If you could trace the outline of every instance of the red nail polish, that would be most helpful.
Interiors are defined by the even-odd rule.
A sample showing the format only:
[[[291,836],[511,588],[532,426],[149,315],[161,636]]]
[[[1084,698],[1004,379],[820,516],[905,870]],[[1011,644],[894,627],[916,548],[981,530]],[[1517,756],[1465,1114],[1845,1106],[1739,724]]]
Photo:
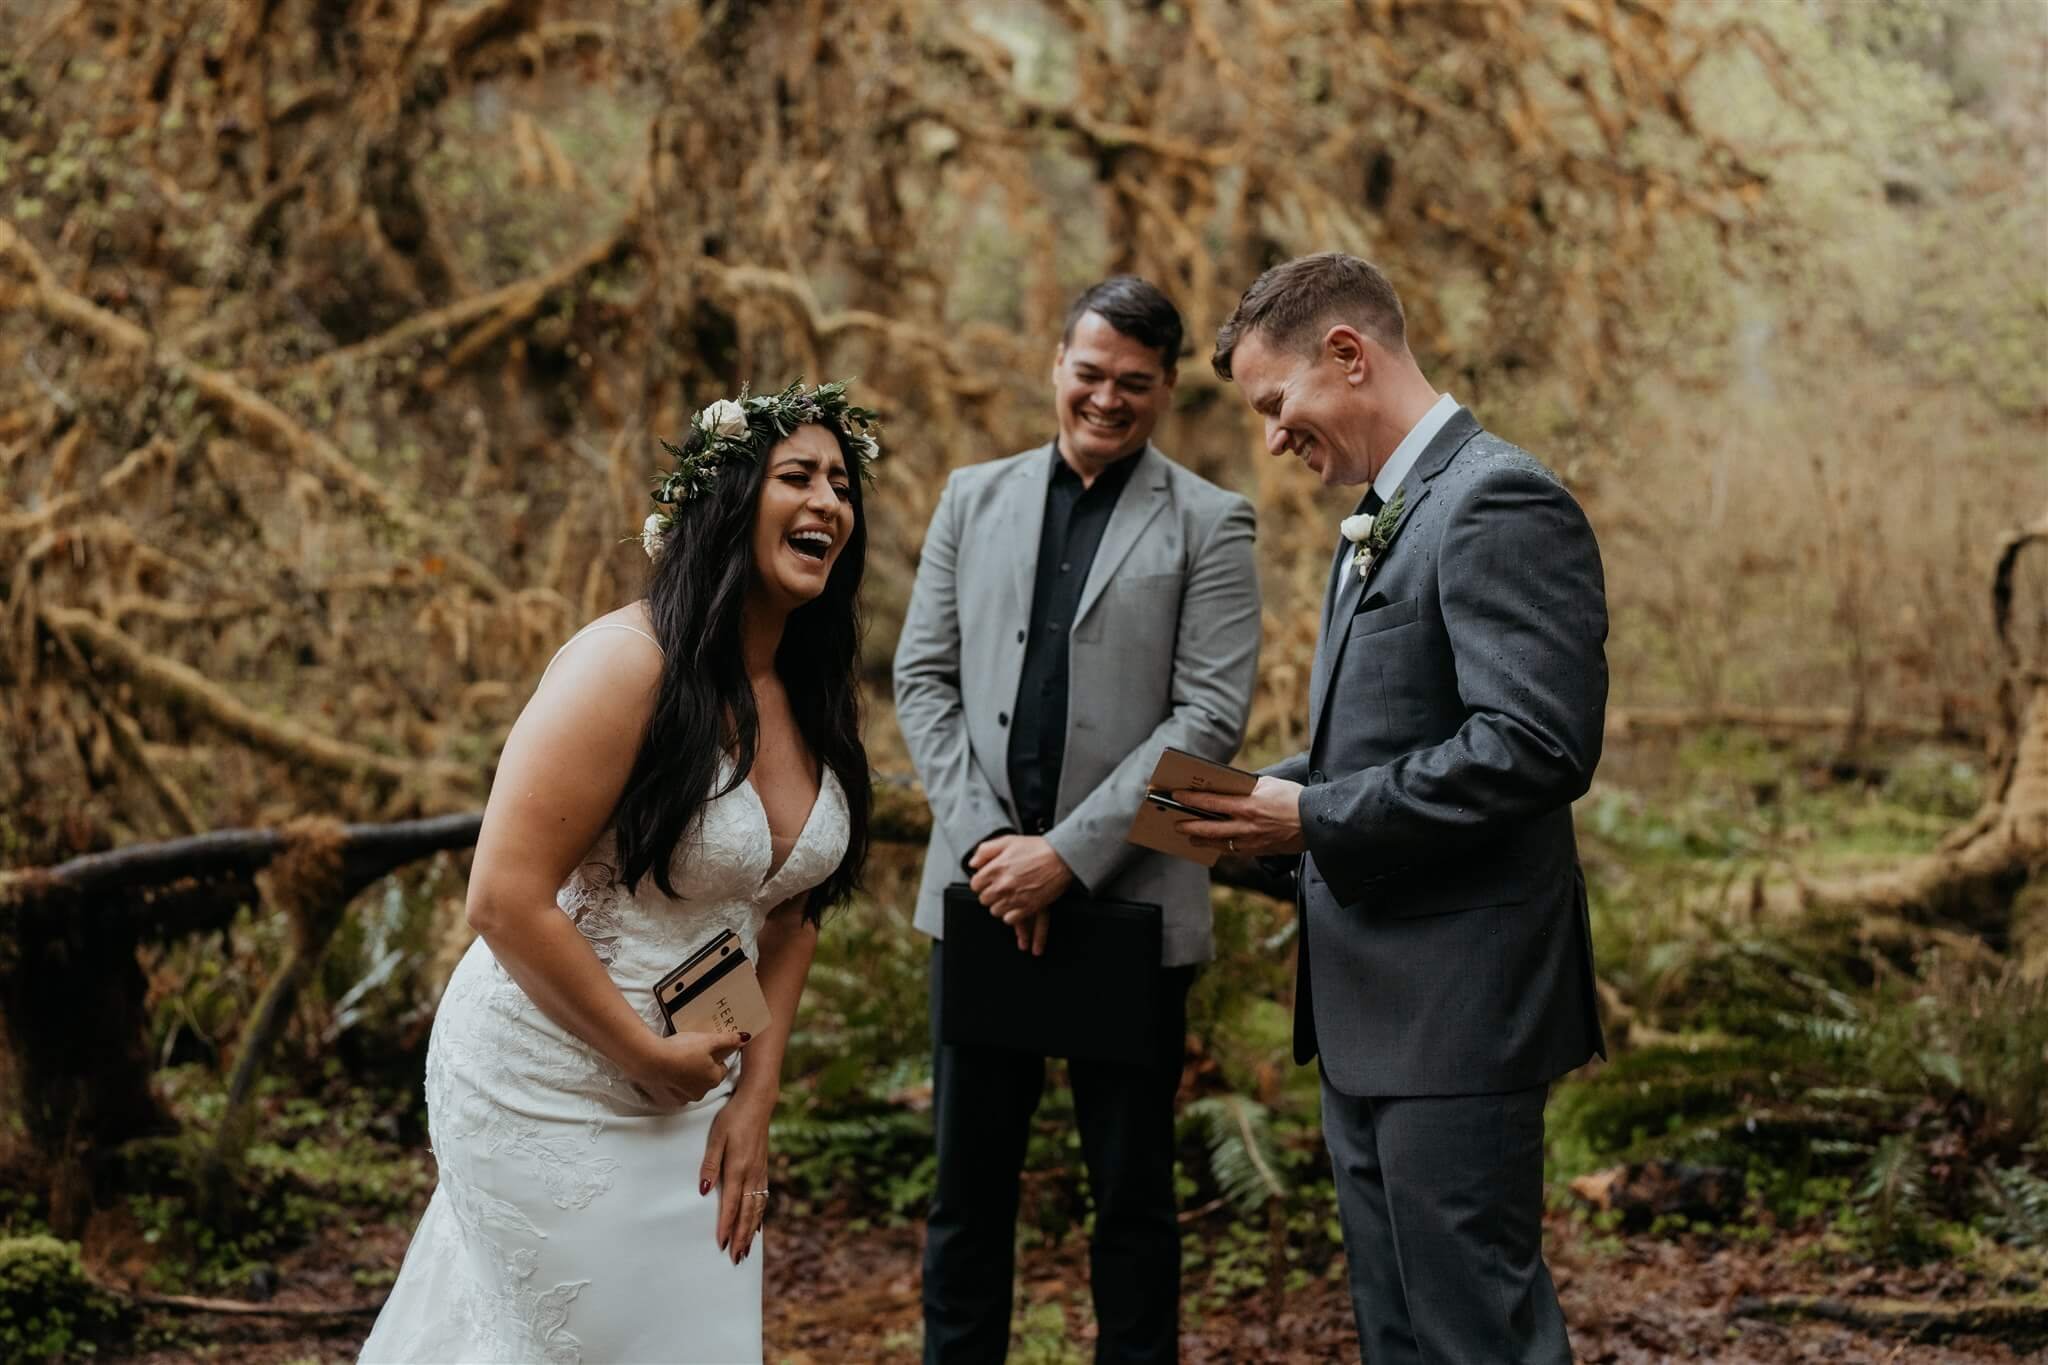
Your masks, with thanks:
[[[740,1039],[743,1044],[750,1041],[752,1036],[751,1033],[742,1031],[739,1035]]]
[[[708,1195],[711,1189],[711,1183],[707,1180],[700,1180],[700,1196]]]

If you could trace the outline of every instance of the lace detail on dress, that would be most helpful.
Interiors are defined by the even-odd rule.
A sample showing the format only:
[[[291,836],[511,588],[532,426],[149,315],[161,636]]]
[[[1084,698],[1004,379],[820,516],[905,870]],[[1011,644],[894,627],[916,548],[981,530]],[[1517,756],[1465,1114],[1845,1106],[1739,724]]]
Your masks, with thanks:
[[[463,1339],[482,1345],[481,1359],[546,1361],[549,1365],[579,1365],[583,1357],[580,1339],[568,1329],[569,1309],[590,1280],[564,1282],[542,1292],[530,1284],[541,1262],[538,1246],[517,1246],[503,1260],[494,1285],[468,1280],[445,1310],[462,1328]],[[546,1234],[513,1203],[485,1194],[444,1170],[441,1181],[445,1204],[464,1242],[473,1245],[505,1244],[508,1238],[545,1240]],[[450,1246],[439,1254],[460,1255],[460,1246]]]
[[[615,869],[611,863],[587,861],[573,872],[557,894],[557,906],[565,912],[590,944],[594,954],[603,965],[609,967],[616,961],[620,938],[624,931]]]
[[[461,1099],[457,1109],[458,1126],[451,1133],[456,1139],[477,1138],[482,1151],[493,1156],[503,1151],[515,1154],[540,1188],[545,1189],[557,1209],[583,1209],[611,1188],[619,1164],[615,1159],[593,1156],[587,1149],[604,1127],[603,1120],[590,1120],[579,1135],[575,1129],[563,1133],[560,1125],[509,1114],[487,1096],[472,1091]]]

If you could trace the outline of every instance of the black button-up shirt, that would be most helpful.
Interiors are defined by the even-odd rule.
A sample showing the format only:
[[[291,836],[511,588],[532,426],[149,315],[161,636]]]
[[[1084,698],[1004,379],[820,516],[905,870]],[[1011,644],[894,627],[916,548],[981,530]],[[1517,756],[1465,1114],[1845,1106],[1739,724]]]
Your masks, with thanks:
[[[1007,760],[1011,786],[1024,834],[1042,834],[1053,822],[1066,741],[1069,675],[1069,634],[1098,547],[1119,497],[1143,450],[1112,463],[1087,487],[1054,445],[1050,456],[1053,466],[1040,542],[1024,660],[1010,728]]]

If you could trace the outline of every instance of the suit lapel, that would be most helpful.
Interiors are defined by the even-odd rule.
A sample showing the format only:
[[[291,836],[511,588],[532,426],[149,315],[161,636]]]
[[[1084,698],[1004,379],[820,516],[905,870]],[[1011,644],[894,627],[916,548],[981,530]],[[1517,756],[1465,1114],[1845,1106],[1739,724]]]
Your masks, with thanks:
[[[1321,730],[1333,678],[1342,661],[1354,613],[1371,586],[1349,568],[1348,542],[1338,553],[1344,567],[1328,595],[1329,606],[1321,634],[1311,680],[1310,753]],[[1436,434],[1399,486],[1405,495],[1400,515],[1391,529],[1388,549],[1371,577],[1377,582],[1386,573],[1387,563],[1401,550],[1400,532],[1431,493],[1431,483],[1481,428],[1469,411],[1461,407]]]
[[[1032,607],[1038,557],[1051,474],[1051,444],[1022,455],[1010,480],[996,537],[1006,537],[1008,543],[995,546],[1011,565],[1015,605],[1012,614],[1002,619],[1020,619],[1028,615]]]
[[[1111,578],[1151,522],[1168,504],[1168,471],[1163,457],[1150,445],[1133,458],[1140,461],[1118,497],[1100,541],[1074,617],[1075,626],[1085,620]]]

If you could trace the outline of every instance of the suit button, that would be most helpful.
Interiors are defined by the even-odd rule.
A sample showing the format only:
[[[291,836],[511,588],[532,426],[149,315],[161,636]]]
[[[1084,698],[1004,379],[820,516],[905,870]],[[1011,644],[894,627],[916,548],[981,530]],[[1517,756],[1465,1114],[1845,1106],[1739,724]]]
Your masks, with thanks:
[[[1009,720],[1007,713],[999,712],[998,719],[999,726],[1007,727]]]
[[[1322,771],[1318,769],[1310,772],[1310,780],[1311,784],[1322,784],[1328,781],[1326,774]]]
[[[1023,629],[1018,629],[1016,637],[1017,642],[1022,643],[1026,641],[1026,633]]]

